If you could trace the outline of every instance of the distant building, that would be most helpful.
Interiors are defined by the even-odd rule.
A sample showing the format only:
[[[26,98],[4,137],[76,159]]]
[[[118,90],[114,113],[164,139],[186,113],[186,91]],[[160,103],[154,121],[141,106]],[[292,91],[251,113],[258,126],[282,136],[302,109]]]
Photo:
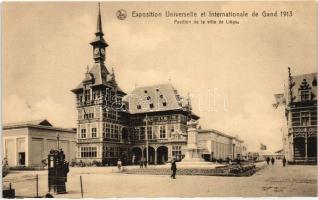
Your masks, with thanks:
[[[285,89],[284,100],[285,110],[285,114],[287,121],[287,127],[282,129],[283,135],[283,152],[288,161],[292,163],[317,163],[317,74],[315,73],[298,75],[292,76],[289,69],[288,85]]]
[[[38,120],[36,121],[32,121],[17,123],[8,124],[4,124],[2,134],[2,142],[3,146],[2,153],[2,158],[6,158],[10,167],[21,166],[25,166],[36,167],[43,166],[42,160],[46,159],[51,149],[55,149],[60,148],[64,151],[67,161],[70,161],[75,158],[76,146],[76,129],[70,129],[54,127],[46,120]],[[57,137],[59,138],[59,143],[58,145]]]
[[[203,154],[205,160],[222,159],[222,160],[231,159],[243,158],[243,154],[245,154],[246,148],[243,144],[243,141],[237,138],[213,129],[208,129],[210,130],[198,130],[198,142],[200,147],[204,149]]]

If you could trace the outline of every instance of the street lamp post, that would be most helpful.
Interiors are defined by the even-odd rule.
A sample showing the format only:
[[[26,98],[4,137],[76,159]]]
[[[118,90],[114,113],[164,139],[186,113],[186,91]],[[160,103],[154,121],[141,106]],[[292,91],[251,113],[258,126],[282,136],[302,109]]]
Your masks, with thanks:
[[[59,133],[57,133],[57,148],[59,151],[59,140],[60,136],[59,138]]]
[[[148,151],[149,147],[147,146],[149,146],[148,141],[148,117],[146,113],[145,123],[146,121],[145,133],[146,147],[146,161],[148,165],[148,157],[149,159]]]

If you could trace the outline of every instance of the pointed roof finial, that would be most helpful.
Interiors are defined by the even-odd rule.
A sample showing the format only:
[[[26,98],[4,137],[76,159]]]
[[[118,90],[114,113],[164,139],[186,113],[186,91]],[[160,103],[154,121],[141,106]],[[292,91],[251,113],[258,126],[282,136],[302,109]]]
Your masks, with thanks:
[[[104,35],[102,31],[102,27],[101,16],[100,5],[100,1],[98,4],[98,12],[97,27],[96,34]]]
[[[112,81],[116,82],[115,81],[115,74],[113,66],[112,68],[112,72],[111,77],[112,75]]]
[[[191,101],[190,94],[188,91],[187,98],[187,105],[190,112],[192,110]]]

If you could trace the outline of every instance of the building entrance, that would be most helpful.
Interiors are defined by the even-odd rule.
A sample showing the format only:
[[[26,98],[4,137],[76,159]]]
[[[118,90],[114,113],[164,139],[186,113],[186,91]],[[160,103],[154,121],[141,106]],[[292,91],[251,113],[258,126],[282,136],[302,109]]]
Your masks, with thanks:
[[[131,160],[132,164],[139,164],[140,161],[142,157],[142,151],[139,147],[135,147],[131,150],[132,154],[132,159],[131,157],[132,161]]]
[[[24,166],[25,164],[25,152],[19,152],[18,154],[19,160],[19,164],[20,166]]]
[[[157,163],[159,164],[163,164],[168,161],[168,147],[164,146],[160,146],[159,148],[158,146],[157,153]]]
[[[307,140],[307,153],[308,157],[317,158],[317,138],[315,137],[309,137]]]
[[[299,137],[297,138],[295,138],[294,141],[294,151],[295,159],[301,159],[305,157],[305,138]]]

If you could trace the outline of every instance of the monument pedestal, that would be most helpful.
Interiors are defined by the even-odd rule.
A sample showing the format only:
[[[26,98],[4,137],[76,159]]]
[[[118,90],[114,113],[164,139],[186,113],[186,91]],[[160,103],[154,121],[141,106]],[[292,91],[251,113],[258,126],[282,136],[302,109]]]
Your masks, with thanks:
[[[189,122],[188,123],[188,136],[187,147],[184,149],[185,153],[185,158],[178,164],[179,166],[202,165],[204,166],[209,165],[213,165],[213,163],[205,161],[202,157],[202,154],[204,149],[197,146],[199,145],[197,144],[198,138],[198,132],[196,127],[197,123],[198,122],[191,121]]]

